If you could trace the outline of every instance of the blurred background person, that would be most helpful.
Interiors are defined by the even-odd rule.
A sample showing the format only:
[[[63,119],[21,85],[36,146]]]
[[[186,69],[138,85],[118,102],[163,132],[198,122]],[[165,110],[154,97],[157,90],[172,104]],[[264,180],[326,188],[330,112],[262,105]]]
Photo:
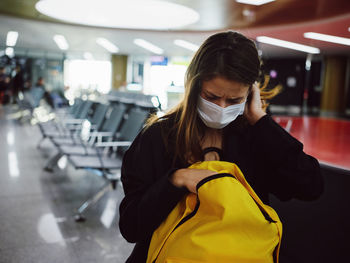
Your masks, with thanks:
[[[20,65],[17,65],[15,68],[15,74],[12,80],[12,103],[16,103],[16,101],[18,98],[18,94],[24,90],[24,86],[25,82],[23,73],[22,69]]]
[[[9,98],[7,93],[9,88],[10,78],[6,73],[6,68],[4,67],[0,67],[0,104],[5,104],[8,102]]]
[[[37,81],[35,85],[35,87],[40,88],[44,90],[45,90],[45,85],[44,78],[40,76]]]

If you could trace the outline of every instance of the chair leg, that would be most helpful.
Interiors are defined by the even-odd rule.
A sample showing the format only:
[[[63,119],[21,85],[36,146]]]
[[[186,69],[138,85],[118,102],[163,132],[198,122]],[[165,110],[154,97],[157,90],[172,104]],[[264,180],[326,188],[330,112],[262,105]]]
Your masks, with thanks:
[[[118,182],[120,182],[121,172],[121,171],[119,168],[118,170],[112,173],[111,173],[107,171],[103,171],[103,175],[111,182],[112,188],[114,190],[116,190]]]
[[[114,180],[111,180],[112,189],[115,190],[116,190],[117,186],[117,183],[120,181],[116,179],[112,179]]]
[[[37,149],[40,149],[41,147],[42,142],[47,138],[44,136],[43,136],[40,141],[39,141],[37,145]]]
[[[45,171],[52,172],[55,165],[57,165],[58,160],[63,156],[63,153],[59,152],[58,153],[49,159],[44,168]]]
[[[86,220],[84,216],[82,215],[85,210],[99,201],[110,189],[110,183],[109,181],[102,187],[101,187],[99,191],[86,201],[77,209],[78,213],[75,216],[75,221],[78,222],[83,222]]]

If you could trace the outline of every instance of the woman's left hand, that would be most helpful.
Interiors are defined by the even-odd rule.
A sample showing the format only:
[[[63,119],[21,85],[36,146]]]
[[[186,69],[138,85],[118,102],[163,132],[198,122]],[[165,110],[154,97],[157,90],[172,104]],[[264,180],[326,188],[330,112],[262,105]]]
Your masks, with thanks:
[[[262,101],[261,101],[259,85],[256,81],[252,87],[251,93],[245,106],[244,116],[245,116],[250,124],[253,125],[261,118],[265,115],[266,115],[266,113],[262,108]]]

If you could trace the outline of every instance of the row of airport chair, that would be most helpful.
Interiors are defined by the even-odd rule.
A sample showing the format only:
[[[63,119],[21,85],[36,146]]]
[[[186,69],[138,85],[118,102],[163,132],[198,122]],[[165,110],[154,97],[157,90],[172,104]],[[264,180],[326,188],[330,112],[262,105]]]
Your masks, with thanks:
[[[153,110],[160,110],[161,108],[161,104],[159,99],[158,96],[154,95],[147,95],[142,93],[128,92],[121,91],[117,90],[113,90],[107,95],[107,99],[111,102],[120,102],[126,104],[132,104]]]
[[[76,99],[74,104],[67,110],[58,112],[56,119],[48,123],[38,124],[43,137],[38,145],[39,149],[43,140],[49,139],[58,151],[48,161],[44,168],[46,171],[53,172],[57,163],[62,156],[66,156],[75,169],[85,169],[97,171],[106,179],[106,184],[95,194],[80,206],[77,210],[76,221],[85,221],[83,213],[88,207],[97,202],[110,187],[116,189],[119,178],[118,170],[120,170],[123,156],[126,150],[143,126],[151,111],[148,107],[144,108],[139,106],[130,107],[130,104],[125,104],[121,102],[108,105],[87,100]]]
[[[26,116],[25,112],[26,112],[30,113],[28,114],[29,118],[31,118],[33,114],[35,108],[37,108],[40,104],[41,99],[44,97],[45,91],[44,89],[37,87],[35,87],[30,90],[24,92],[20,92],[17,98],[16,97],[16,102],[21,112],[21,119],[25,116]]]
[[[56,112],[57,118],[50,122],[46,123],[39,123],[39,127],[43,136],[41,140],[38,145],[38,148],[40,148],[40,144],[47,138],[61,136],[67,136],[72,134],[73,127],[77,125],[81,125],[85,119],[89,119],[89,114],[93,105],[93,102],[88,100],[84,101],[81,99],[76,99],[72,107],[68,109],[61,109]],[[95,111],[95,117],[89,120],[95,123],[95,122],[100,121],[102,124],[104,113],[102,112],[103,116],[97,116]]]

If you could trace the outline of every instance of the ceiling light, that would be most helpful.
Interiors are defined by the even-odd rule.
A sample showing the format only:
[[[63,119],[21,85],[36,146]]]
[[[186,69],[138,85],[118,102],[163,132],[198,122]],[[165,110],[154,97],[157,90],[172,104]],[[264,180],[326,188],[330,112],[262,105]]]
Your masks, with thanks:
[[[141,39],[136,39],[135,38],[134,43],[139,46],[156,54],[160,55],[164,53],[163,49],[159,48],[161,47],[156,46],[149,42],[145,40]]]
[[[257,6],[265,4],[271,2],[276,1],[274,0],[236,0],[236,2],[246,4],[255,5]]]
[[[15,46],[18,38],[18,32],[14,31],[9,31],[7,34],[6,45],[9,46]]]
[[[94,59],[92,54],[89,52],[84,52],[83,57],[85,58],[83,59],[89,60],[93,60]]]
[[[119,50],[119,48],[111,42],[105,38],[97,38],[96,42],[101,46],[107,50],[111,53],[117,53]]]
[[[14,49],[11,47],[7,47],[5,50],[5,54],[9,57],[13,57],[14,55]]]
[[[304,33],[304,37],[306,38],[318,40],[323,41],[340,44],[346,45],[350,45],[350,38],[347,38],[330,35],[323,34],[312,32],[306,32],[308,33]]]
[[[188,42],[184,40],[182,40],[176,39],[178,40],[174,40],[174,44],[176,45],[195,52],[198,50],[199,46],[192,43]]]
[[[183,27],[194,23],[199,20],[199,14],[194,10],[182,5],[166,1],[156,0],[98,0],[41,0],[34,5],[38,11],[43,14],[54,18],[72,23],[95,26],[114,28],[143,29],[163,30]]]
[[[67,50],[69,47],[68,43],[64,36],[62,35],[55,35],[53,38],[57,45],[61,50]]]
[[[320,50],[317,48],[300,44],[292,42],[282,40],[274,38],[263,36],[259,36],[256,38],[258,42],[282,47],[296,50],[305,52],[307,53],[316,54],[320,53]]]

